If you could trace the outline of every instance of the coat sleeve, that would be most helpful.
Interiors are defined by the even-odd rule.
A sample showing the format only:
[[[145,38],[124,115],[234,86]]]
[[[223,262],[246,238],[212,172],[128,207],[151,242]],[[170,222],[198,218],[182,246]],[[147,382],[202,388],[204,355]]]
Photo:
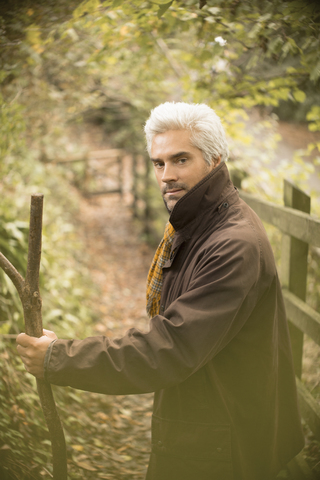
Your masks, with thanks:
[[[229,244],[221,243],[202,252],[201,258],[197,264],[187,291],[175,300],[165,311],[163,315],[157,315],[151,320],[149,332],[144,333],[136,329],[131,329],[121,338],[113,340],[103,336],[90,337],[84,340],[56,340],[47,356],[46,378],[51,383],[100,393],[115,394],[148,393],[172,386],[183,381],[204,365],[233,339],[249,317],[263,291],[268,288],[266,278],[261,282],[261,254],[259,242],[251,243],[228,239]]]

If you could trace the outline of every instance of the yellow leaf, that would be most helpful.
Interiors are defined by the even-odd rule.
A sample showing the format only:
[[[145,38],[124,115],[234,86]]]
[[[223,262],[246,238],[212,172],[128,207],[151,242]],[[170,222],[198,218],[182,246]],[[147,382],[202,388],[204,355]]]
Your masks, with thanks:
[[[44,51],[44,47],[43,47],[39,45],[33,45],[32,47],[34,50],[35,51],[40,54],[41,53]]]
[[[41,38],[41,33],[40,29],[37,25],[33,24],[29,26],[26,31],[26,37],[28,42],[32,45],[38,45],[41,43],[40,36]]]
[[[128,33],[129,29],[127,25],[125,25],[121,27],[120,32],[121,35],[124,36]]]
[[[309,153],[313,151],[316,146],[317,145],[313,143],[309,143],[307,149]]]
[[[296,101],[301,103],[305,101],[306,97],[305,93],[303,91],[299,90],[298,90],[294,92],[293,91],[293,95]]]
[[[88,463],[86,462],[77,462],[77,465],[85,470],[92,471],[96,471],[97,469]]]
[[[106,60],[109,65],[114,65],[118,62],[117,58],[116,58],[112,56],[111,56],[106,59]]]
[[[72,445],[72,448],[77,451],[83,451],[84,447],[81,445]]]

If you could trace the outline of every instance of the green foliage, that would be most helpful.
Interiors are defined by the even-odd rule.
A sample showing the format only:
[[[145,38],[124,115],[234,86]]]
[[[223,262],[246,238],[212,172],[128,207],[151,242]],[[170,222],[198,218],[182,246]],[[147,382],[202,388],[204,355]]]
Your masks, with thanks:
[[[310,121],[309,128],[312,131],[320,131],[320,106],[313,106],[310,111],[307,115],[307,119]],[[319,147],[318,148],[320,151]]]
[[[45,197],[44,210],[43,243],[40,282],[40,288],[43,301],[43,323],[46,328],[53,329],[62,337],[84,337],[92,333],[91,324],[96,317],[94,302],[96,294],[89,279],[83,253],[84,247],[79,241],[76,228],[71,218],[77,215],[76,193],[58,169],[52,165],[38,163],[31,155],[24,152],[26,156],[22,159],[7,156],[1,163],[1,186],[4,193],[4,199],[0,206],[0,249],[24,277],[26,268],[28,225],[30,194],[41,189]],[[34,378],[26,374],[21,361],[12,345],[0,335],[0,369],[1,373],[0,388],[0,476],[10,471],[10,478],[19,480],[39,478],[51,471],[51,452],[50,443],[40,406]],[[0,334],[18,333],[24,329],[21,304],[13,285],[0,268]],[[66,406],[69,417],[74,407],[69,403],[73,393],[66,391],[62,400]]]
[[[45,328],[55,327],[63,336],[73,336],[82,324],[84,329],[91,315],[90,311],[93,295],[85,265],[82,259],[83,246],[79,242],[77,233],[70,216],[76,216],[76,195],[70,195],[71,188],[67,180],[50,164],[41,164],[25,152],[25,159],[6,157],[0,165],[2,190],[4,194],[4,199],[0,206],[0,250],[11,262],[23,277],[25,275],[27,255],[27,242],[30,195],[38,191],[44,194],[43,246],[40,277],[40,287],[43,300],[43,317]],[[0,312],[1,318],[0,333],[16,333],[23,328],[22,311],[18,297],[11,282],[0,268],[1,292]],[[87,303],[83,301],[83,297],[88,298]],[[65,312],[62,319],[62,311]]]
[[[28,231],[27,224],[24,222],[15,221],[15,219],[6,218],[0,214],[0,250],[22,275],[26,270],[27,231]],[[11,281],[1,268],[0,270],[0,285],[1,289],[0,302],[0,332],[7,333],[14,331],[17,333],[22,326],[21,321],[23,314],[20,300],[16,290]]]
[[[316,2],[294,1],[257,1],[210,0],[201,10],[197,1],[141,1],[136,2],[106,1],[101,4],[95,0],[90,0],[80,4],[74,11],[72,17],[54,22],[45,6],[20,11],[20,26],[24,31],[19,44],[4,49],[3,94],[13,108],[18,99],[17,107],[25,109],[26,135],[38,151],[51,158],[57,155],[66,126],[69,122],[79,121],[100,111],[100,119],[107,125],[114,124],[108,113],[114,117],[115,110],[121,110],[125,118],[114,139],[118,146],[141,145],[141,125],[153,106],[166,99],[180,99],[209,103],[225,121],[230,137],[241,137],[241,122],[234,119],[243,117],[243,111],[257,105],[275,108],[283,101],[289,101],[296,105],[305,104],[308,85],[316,89],[319,83],[319,33],[320,13]]]

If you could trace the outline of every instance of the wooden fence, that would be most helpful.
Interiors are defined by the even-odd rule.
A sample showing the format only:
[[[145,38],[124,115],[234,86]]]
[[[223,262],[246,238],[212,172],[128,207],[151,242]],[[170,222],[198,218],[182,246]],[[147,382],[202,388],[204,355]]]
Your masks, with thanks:
[[[84,196],[88,197],[116,193],[123,194],[123,157],[125,154],[124,150],[118,149],[103,149],[105,150],[91,151],[85,155],[76,158],[55,160],[56,164],[68,166],[69,171],[73,171],[73,181],[80,190]],[[73,166],[81,164],[81,169],[71,168]]]
[[[157,236],[153,231],[154,229],[152,220],[155,215],[152,206],[152,196],[151,169],[152,165],[148,156],[134,154],[132,158],[132,169],[131,173],[132,181],[132,208],[133,216],[139,220],[143,226],[143,231],[146,237],[150,240],[152,236],[157,238]]]
[[[286,180],[284,182],[284,207],[260,199],[241,190],[241,176],[235,172],[231,175],[233,182],[239,190],[240,197],[254,210],[263,221],[276,227],[282,232],[281,258],[281,268],[280,277],[289,324],[300,409],[303,418],[318,441],[320,441],[320,404],[301,381],[303,354],[303,344],[305,333],[320,347],[320,314],[310,307],[306,302],[308,254],[309,245],[320,248],[320,220],[310,216],[310,197]],[[317,480],[305,461],[303,455],[299,454],[288,466],[292,480]]]
[[[148,241],[155,244],[160,240],[163,230],[158,232],[154,225],[154,221],[159,215],[159,210],[153,208],[153,199],[155,196],[152,192],[153,185],[151,179],[151,169],[152,165],[150,161],[149,156],[134,152],[129,153],[121,149],[103,149],[105,150],[90,151],[83,155],[72,158],[66,158],[55,160],[54,163],[68,168],[70,176],[70,181],[81,191],[82,195],[89,198],[111,194],[118,194],[122,197],[129,191],[131,199],[131,208],[134,218],[138,219],[142,227],[143,234]],[[129,157],[129,162],[123,160]],[[130,179],[128,183],[128,176]],[[127,181],[123,178],[126,177]]]

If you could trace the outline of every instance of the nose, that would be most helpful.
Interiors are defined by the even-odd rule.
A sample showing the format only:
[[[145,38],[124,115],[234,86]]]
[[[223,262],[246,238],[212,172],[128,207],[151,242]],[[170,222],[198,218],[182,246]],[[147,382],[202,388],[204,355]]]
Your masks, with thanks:
[[[176,170],[175,165],[169,164],[171,163],[166,163],[164,166],[162,173],[162,177],[161,179],[163,183],[167,183],[176,182],[178,179],[177,171]]]

